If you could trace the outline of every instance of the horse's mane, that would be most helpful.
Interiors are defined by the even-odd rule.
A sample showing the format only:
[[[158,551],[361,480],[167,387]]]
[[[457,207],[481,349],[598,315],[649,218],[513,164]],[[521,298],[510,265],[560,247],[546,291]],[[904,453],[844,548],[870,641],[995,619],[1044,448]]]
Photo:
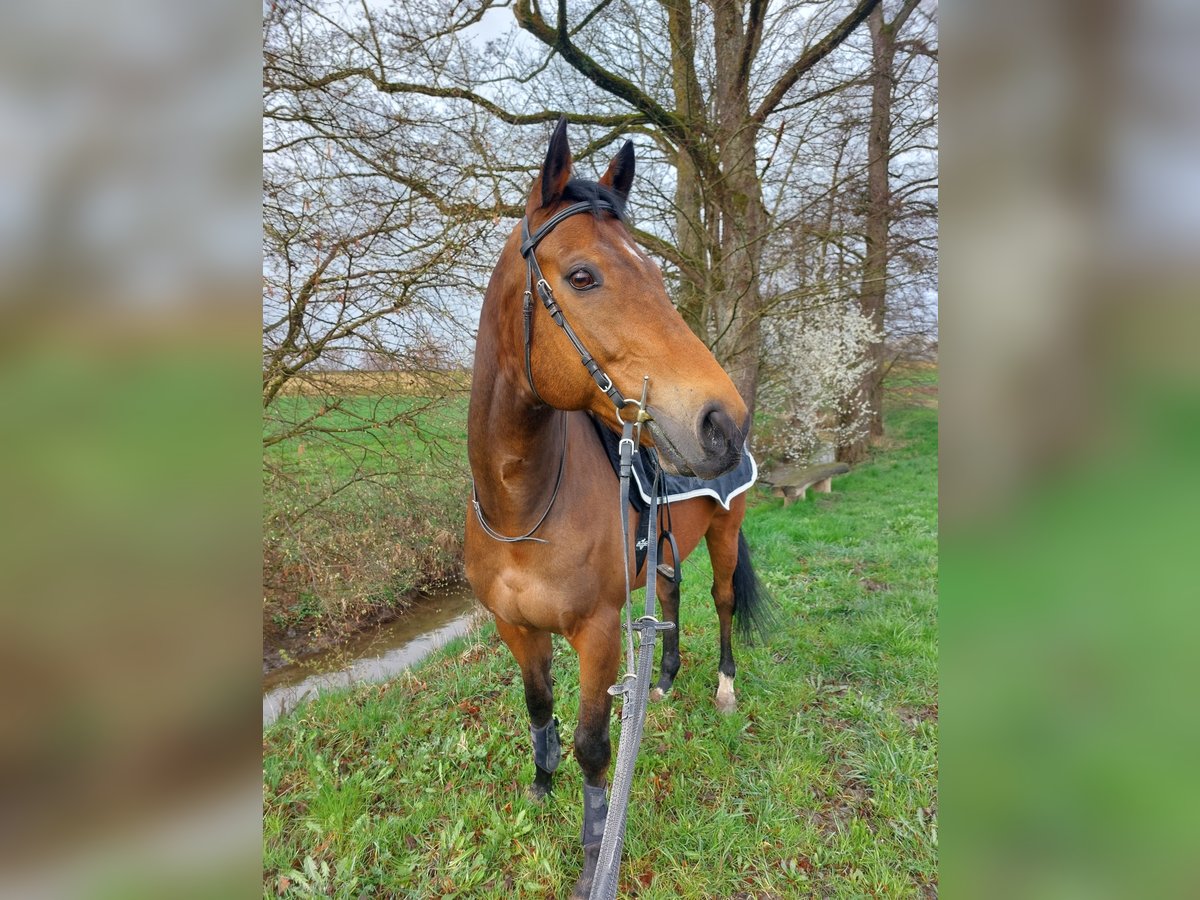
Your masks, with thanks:
[[[618,218],[624,222],[626,198],[619,194],[611,188],[593,181],[576,178],[571,178],[567,183],[563,192],[562,199],[572,202],[591,202],[594,214],[599,215],[603,208],[601,204],[608,204],[615,210]]]

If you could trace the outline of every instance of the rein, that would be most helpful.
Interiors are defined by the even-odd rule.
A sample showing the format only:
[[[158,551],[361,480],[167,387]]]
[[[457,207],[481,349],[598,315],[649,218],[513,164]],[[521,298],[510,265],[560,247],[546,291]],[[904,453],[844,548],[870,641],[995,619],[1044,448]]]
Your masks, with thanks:
[[[567,419],[565,413],[559,413],[562,424],[562,452],[555,484],[548,505],[535,525],[522,536],[505,536],[494,530],[487,522],[482,511],[475,484],[472,478],[472,504],[480,525],[488,535],[499,542],[512,543],[527,541],[542,543],[548,543],[546,539],[532,537],[545,521],[554,505],[560,490],[565,470],[567,451]]]
[[[673,622],[658,620],[655,615],[659,539],[656,538],[658,522],[661,470],[658,469],[651,492],[648,513],[645,601],[644,614],[635,621],[633,615],[630,568],[635,566],[636,548],[625,558],[626,594],[625,630],[627,641],[627,671],[616,684],[608,689],[609,695],[622,698],[620,738],[609,806],[589,900],[614,900],[617,894],[620,864],[632,781],[646,715],[657,633],[676,628]],[[619,475],[622,535],[627,548],[631,507],[628,501],[633,457],[640,433],[641,421],[625,421],[622,417],[623,429],[619,447]],[[635,662],[633,633],[638,632],[639,645]],[[648,383],[648,376],[643,384],[643,404]],[[675,558],[675,575],[679,574],[679,562]]]
[[[661,471],[657,466],[648,513],[645,602],[644,615],[634,620],[631,584],[636,572],[636,548],[629,550],[631,504],[629,498],[633,456],[640,441],[641,424],[648,419],[646,409],[649,375],[643,380],[641,400],[627,400],[579,338],[555,300],[533,250],[561,221],[585,211],[606,210],[621,218],[621,212],[608,203],[584,201],[570,205],[551,217],[531,236],[527,217],[522,219],[520,252],[527,262],[523,303],[525,368],[528,383],[538,401],[548,406],[534,386],[531,363],[532,328],[535,292],[556,325],[564,331],[598,388],[612,400],[623,429],[619,445],[619,501],[623,548],[627,548],[624,561],[625,595],[626,674],[608,690],[610,696],[622,698],[620,741],[609,806],[589,900],[613,900],[616,896],[630,791],[647,708],[657,633],[674,629],[675,623],[659,621],[655,616],[658,551],[664,537],[669,539],[673,552],[674,578],[679,578],[679,562],[674,539],[669,530],[657,536]],[[479,524],[491,538],[504,542],[532,541],[546,543],[545,539],[532,537],[549,515],[560,489],[566,460],[566,415],[563,413],[563,453],[549,505],[534,527],[517,538],[500,535],[485,522],[473,481],[472,502]],[[635,406],[637,415],[627,420],[622,411]],[[638,650],[634,648],[634,632],[639,636]]]

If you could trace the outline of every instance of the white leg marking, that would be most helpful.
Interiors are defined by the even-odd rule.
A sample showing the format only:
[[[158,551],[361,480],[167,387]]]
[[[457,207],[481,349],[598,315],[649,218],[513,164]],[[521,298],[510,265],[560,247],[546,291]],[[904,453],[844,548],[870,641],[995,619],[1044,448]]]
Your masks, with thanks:
[[[732,676],[725,675],[724,673],[718,673],[719,683],[716,698],[716,704],[719,710],[726,713],[731,712],[736,708],[736,699],[734,689],[734,680]]]
[[[649,700],[652,702],[657,702],[662,700],[664,696],[662,689],[656,686],[649,693]]]

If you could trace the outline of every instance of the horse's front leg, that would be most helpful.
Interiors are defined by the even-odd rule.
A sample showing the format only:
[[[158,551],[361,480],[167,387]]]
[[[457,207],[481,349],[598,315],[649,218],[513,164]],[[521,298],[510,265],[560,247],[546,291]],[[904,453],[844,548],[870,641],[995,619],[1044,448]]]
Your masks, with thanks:
[[[657,591],[663,614],[663,620],[672,622],[676,628],[663,632],[663,647],[660,666],[661,674],[658,683],[650,692],[649,697],[651,701],[661,700],[671,689],[680,667],[679,642],[679,614],[680,592],[679,585],[671,578],[665,577],[661,572],[657,574]]]
[[[535,778],[529,789],[530,796],[537,800],[544,798],[552,789],[553,775],[561,759],[561,749],[557,728],[557,721],[553,716],[553,698],[551,676],[552,643],[550,633],[511,625],[496,618],[497,630],[516,658],[522,674],[526,702],[531,724],[531,736],[535,766]]]
[[[606,788],[611,754],[610,729],[612,698],[608,690],[616,681],[621,648],[619,611],[612,611],[595,615],[580,631],[569,637],[580,661],[580,690],[579,723],[574,735],[575,756],[584,775],[582,836],[584,868],[572,894],[573,900],[588,897],[594,877],[608,809]]]

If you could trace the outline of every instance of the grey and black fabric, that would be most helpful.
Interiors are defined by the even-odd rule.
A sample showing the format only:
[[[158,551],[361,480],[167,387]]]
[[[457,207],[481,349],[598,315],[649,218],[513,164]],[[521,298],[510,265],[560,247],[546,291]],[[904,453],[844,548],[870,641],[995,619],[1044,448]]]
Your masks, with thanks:
[[[711,497],[727,510],[734,498],[747,490],[755,483],[758,473],[756,462],[748,448],[744,447],[741,460],[735,468],[715,479],[707,480],[692,476],[672,475],[660,469],[656,451],[640,446],[633,459],[633,484],[637,490],[630,490],[629,503],[638,514],[636,553],[636,572],[642,571],[648,547],[646,540],[649,523],[646,515],[650,502],[650,495],[658,478],[660,503],[664,508],[663,516],[669,518],[669,503],[701,496]],[[615,473],[619,471],[619,435],[594,416],[589,416]],[[680,580],[679,565],[675,565],[675,582]],[[669,534],[669,520],[665,529]]]

